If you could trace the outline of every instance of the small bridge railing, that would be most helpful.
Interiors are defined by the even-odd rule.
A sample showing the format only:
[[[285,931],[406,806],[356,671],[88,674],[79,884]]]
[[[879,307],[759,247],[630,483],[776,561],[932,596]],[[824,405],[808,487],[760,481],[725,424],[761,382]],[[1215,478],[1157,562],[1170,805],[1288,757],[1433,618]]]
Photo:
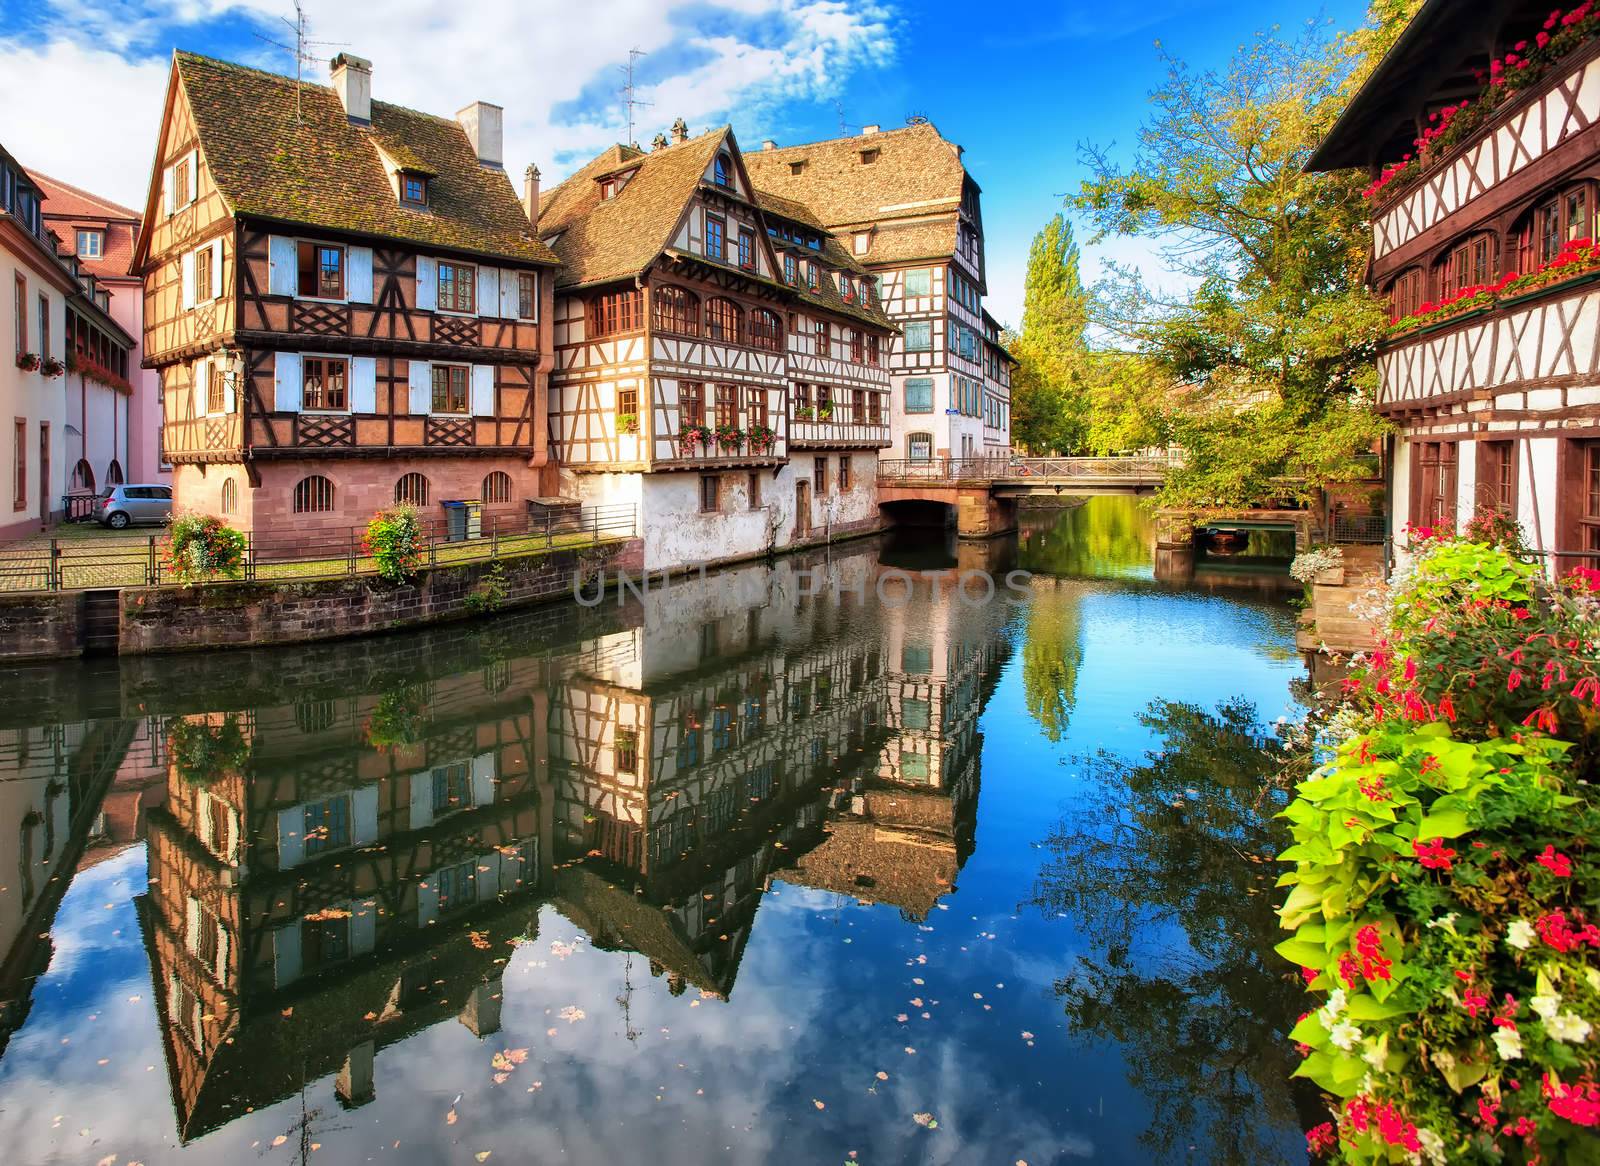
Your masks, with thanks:
[[[1156,479],[1182,462],[1176,455],[1132,456],[1027,458],[992,456],[970,458],[946,457],[916,460],[906,459],[879,459],[878,476],[879,481],[913,480],[922,481],[1011,481],[1023,483],[1040,479]]]

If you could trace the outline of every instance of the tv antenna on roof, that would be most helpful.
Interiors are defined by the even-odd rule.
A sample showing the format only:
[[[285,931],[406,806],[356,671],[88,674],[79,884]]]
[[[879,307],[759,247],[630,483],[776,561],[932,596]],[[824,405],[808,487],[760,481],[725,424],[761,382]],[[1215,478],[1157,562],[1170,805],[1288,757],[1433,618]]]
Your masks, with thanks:
[[[301,90],[303,83],[303,66],[307,63],[327,63],[327,58],[313,56],[306,51],[310,46],[327,47],[342,47],[345,42],[314,41],[307,38],[309,23],[304,12],[302,0],[292,0],[296,16],[292,21],[285,16],[279,19],[294,32],[295,42],[292,46],[257,33],[256,38],[281,49],[293,55],[296,67],[296,121],[302,121]]]
[[[635,143],[635,108],[648,107],[654,103],[636,98],[637,88],[635,78],[635,67],[637,59],[648,54],[636,47],[629,50],[628,63],[624,66],[619,66],[619,71],[623,72],[626,80],[624,86],[619,92],[622,97],[626,112],[627,131],[626,144],[632,147]]]
[[[838,119],[839,137],[850,137],[850,130],[846,120],[844,108],[841,101],[835,100],[834,104],[836,114]]]

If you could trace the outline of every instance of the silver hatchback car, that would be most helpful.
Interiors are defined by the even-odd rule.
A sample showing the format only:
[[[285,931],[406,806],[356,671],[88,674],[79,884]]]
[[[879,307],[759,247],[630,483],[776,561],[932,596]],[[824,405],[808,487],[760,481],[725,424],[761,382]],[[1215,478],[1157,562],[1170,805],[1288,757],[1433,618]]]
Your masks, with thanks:
[[[112,487],[102,500],[98,520],[102,525],[119,530],[138,524],[164,524],[170,519],[172,510],[172,488],[166,485],[120,484]]]

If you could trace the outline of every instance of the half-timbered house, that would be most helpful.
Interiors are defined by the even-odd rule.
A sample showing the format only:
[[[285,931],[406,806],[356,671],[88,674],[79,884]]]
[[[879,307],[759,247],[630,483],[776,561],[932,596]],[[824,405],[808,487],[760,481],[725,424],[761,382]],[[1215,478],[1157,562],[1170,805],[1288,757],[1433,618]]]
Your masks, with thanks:
[[[892,383],[891,444],[895,457],[921,461],[944,456],[969,457],[1009,451],[1009,409],[996,416],[1002,425],[986,426],[983,299],[986,289],[979,187],[963,165],[961,147],[945,139],[931,123],[920,122],[889,132],[870,124],[859,135],[780,149],[772,141],[748,156],[748,168],[758,191],[801,203],[881,285],[883,309],[900,330],[888,354]]]
[[[513,509],[553,488],[544,419],[554,255],[534,237],[526,209],[503,171],[502,110],[479,101],[448,120],[372,99],[371,63],[345,53],[333,59],[331,88],[181,52],[172,65],[154,170],[134,267],[144,278],[145,361],[160,371],[165,402],[164,453],[173,466],[177,505],[218,514],[263,536],[363,525],[374,510],[400,500],[432,514],[447,500],[478,500]]]
[[[1600,225],[1600,22],[1587,4],[1573,12],[1520,0],[1488,0],[1471,6],[1428,0],[1371,75],[1310,160],[1312,169],[1367,168],[1371,174],[1371,285],[1391,300],[1393,323],[1378,357],[1377,409],[1399,426],[1392,457],[1392,528],[1463,523],[1483,509],[1515,515],[1530,543],[1563,570],[1585,560],[1600,566],[1600,290],[1600,254],[1593,247]]]
[[[754,193],[734,133],[725,127],[691,139],[681,121],[648,152],[621,144],[605,151],[539,200],[539,237],[560,257],[550,409],[551,438],[564,492],[594,503],[631,502],[640,516],[647,569],[742,557],[878,524],[874,493],[876,451],[886,439],[883,360],[892,331],[870,280],[800,205],[762,205]]]

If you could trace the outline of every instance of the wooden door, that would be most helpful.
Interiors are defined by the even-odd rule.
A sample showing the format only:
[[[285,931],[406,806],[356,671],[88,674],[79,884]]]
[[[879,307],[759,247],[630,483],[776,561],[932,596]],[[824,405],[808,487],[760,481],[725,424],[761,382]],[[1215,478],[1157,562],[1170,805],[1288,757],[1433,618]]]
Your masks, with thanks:
[[[50,480],[50,446],[49,437],[50,427],[48,422],[41,422],[40,429],[39,483],[40,519],[42,526],[49,525],[51,502],[49,490]]]
[[[809,533],[811,522],[810,491],[810,483],[805,480],[797,480],[796,485],[796,506],[795,537],[799,538]]]

